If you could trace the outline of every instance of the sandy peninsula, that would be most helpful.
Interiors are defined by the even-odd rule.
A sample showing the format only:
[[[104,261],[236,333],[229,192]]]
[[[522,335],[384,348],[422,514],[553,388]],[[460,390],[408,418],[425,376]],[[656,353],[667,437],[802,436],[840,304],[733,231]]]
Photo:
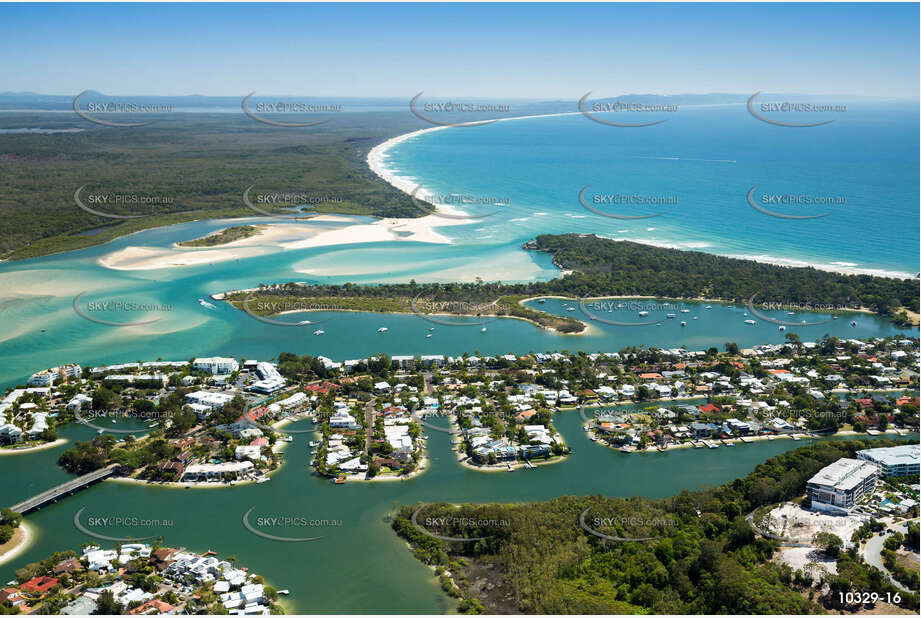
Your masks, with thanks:
[[[29,546],[32,536],[32,532],[30,527],[24,520],[20,524],[16,529],[12,538],[6,543],[0,546],[0,566],[13,560],[25,551]]]

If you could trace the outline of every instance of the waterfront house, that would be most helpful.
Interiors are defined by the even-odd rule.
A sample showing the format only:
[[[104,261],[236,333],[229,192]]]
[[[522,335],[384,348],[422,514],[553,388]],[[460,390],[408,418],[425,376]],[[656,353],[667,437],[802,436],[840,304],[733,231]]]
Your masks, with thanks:
[[[85,570],[80,561],[75,558],[69,558],[59,562],[53,567],[53,575],[72,575],[75,573],[81,572]]]
[[[697,422],[690,423],[690,429],[691,435],[695,438],[705,438],[711,436],[713,431],[713,427],[711,425]]]
[[[43,576],[37,576],[20,585],[20,590],[28,593],[33,596],[43,596],[49,592],[59,582],[58,578]]]
[[[0,590],[0,603],[10,603],[14,608],[24,603],[26,600],[18,589],[10,587]]]

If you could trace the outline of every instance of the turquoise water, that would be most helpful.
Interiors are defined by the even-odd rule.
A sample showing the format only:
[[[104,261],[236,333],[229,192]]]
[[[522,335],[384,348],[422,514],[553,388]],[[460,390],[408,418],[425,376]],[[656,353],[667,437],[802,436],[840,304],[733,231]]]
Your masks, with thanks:
[[[447,236],[479,246],[522,242],[540,233],[583,232],[733,256],[914,275],[919,271],[918,106],[849,105],[830,125],[802,129],[782,128],[755,120],[742,105],[681,108],[657,126],[625,129],[598,124],[578,115],[518,120],[430,132],[407,140],[388,150],[387,164],[394,171],[438,195],[456,193],[480,197],[508,197],[509,206],[480,205],[466,207],[471,215],[495,214],[463,227],[446,228]],[[746,202],[746,194],[757,184],[756,197],[788,194],[844,198],[847,203],[834,205],[764,206],[782,214],[811,215],[832,212],[830,216],[809,220],[782,220],[758,212]],[[592,205],[592,197],[616,194],[674,198],[678,203],[656,206],[635,204],[619,207]],[[617,220],[594,214],[581,206],[577,195],[588,184],[588,203],[608,214],[639,215],[662,213],[659,217],[636,220]]]
[[[471,250],[464,246],[398,242],[291,250],[268,247],[266,255],[196,266],[143,271],[116,271],[98,265],[97,258],[127,246],[167,247],[176,240],[192,238],[227,225],[224,221],[189,223],[147,231],[81,251],[0,265],[0,308],[4,324],[0,339],[0,387],[21,382],[35,371],[67,362],[91,365],[159,359],[184,360],[195,356],[226,355],[269,360],[282,351],[325,356],[338,360],[361,358],[380,353],[401,354],[523,353],[554,350],[617,351],[628,345],[703,348],[733,341],[742,346],[784,341],[784,335],[775,325],[759,320],[755,326],[744,324],[746,308],[715,304],[709,312],[699,303],[685,303],[691,312],[656,327],[620,327],[594,321],[586,336],[558,335],[517,319],[490,320],[483,333],[478,326],[441,326],[412,315],[316,312],[282,318],[320,320],[326,335],[314,336],[314,326],[291,328],[263,323],[218,301],[213,310],[200,305],[197,300],[218,292],[292,280],[315,282],[376,281],[376,268],[389,269],[387,280],[423,280],[427,271],[435,280],[466,262],[469,272],[490,273],[511,251],[527,262],[533,279],[548,279],[559,274],[547,256],[502,245]],[[787,327],[805,340],[818,339],[825,333],[847,338],[915,334],[918,330],[902,330],[875,316],[861,315],[830,321],[820,326]],[[141,326],[117,327],[90,322],[73,311],[74,297],[84,292],[77,305],[85,310],[95,301],[123,301],[155,306],[153,310],[92,313],[110,321],[130,323],[152,319],[159,321]],[[581,312],[566,312],[563,304],[551,298],[542,307],[551,312],[587,319]],[[324,264],[334,264],[340,274],[322,277],[301,272],[306,269],[324,270]],[[777,319],[791,320],[783,311],[763,312]],[[373,270],[360,277],[348,274],[365,268]],[[447,319],[458,324],[469,323],[473,320]],[[654,313],[650,320],[665,317]],[[814,313],[807,320],[819,321]]]

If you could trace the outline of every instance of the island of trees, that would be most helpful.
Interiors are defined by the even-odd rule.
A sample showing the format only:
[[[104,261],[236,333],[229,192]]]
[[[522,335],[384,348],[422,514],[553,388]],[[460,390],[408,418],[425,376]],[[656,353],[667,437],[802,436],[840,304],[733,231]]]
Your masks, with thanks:
[[[662,248],[588,235],[540,235],[524,248],[552,254],[554,263],[568,274],[550,281],[508,284],[493,282],[419,284],[415,282],[377,285],[306,285],[293,282],[269,286],[261,285],[256,291],[230,292],[223,297],[240,309],[247,298],[246,310],[258,314],[273,314],[273,306],[290,310],[328,307],[332,310],[437,313],[474,316],[496,315],[521,318],[564,333],[583,332],[586,324],[575,319],[550,314],[527,306],[520,301],[537,296],[564,296],[572,298],[614,296],[649,296],[673,299],[711,299],[745,304],[755,295],[758,303],[768,302],[804,306],[841,307],[870,310],[893,320],[898,325],[908,326],[919,309],[918,282],[865,275],[847,275],[814,269],[779,266],[697,252]]]

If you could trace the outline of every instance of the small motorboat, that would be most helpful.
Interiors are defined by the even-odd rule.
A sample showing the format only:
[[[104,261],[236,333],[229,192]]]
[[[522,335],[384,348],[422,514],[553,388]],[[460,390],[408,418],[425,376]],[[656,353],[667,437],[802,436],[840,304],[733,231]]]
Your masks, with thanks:
[[[642,317],[648,316],[649,312],[647,311],[639,311],[638,314],[641,318]]]
[[[567,307],[566,311],[572,312],[570,311],[575,311],[575,308],[573,307]]]
[[[839,318],[839,316],[836,315],[831,318],[834,320],[840,319]]]
[[[698,319],[698,316],[695,316],[691,319],[696,320]]]
[[[321,330],[317,330],[312,333],[316,336],[319,336],[325,334],[325,331]]]
[[[539,304],[543,304],[547,301],[543,298],[538,300]]]
[[[706,308],[704,309],[708,310],[712,309],[712,306],[708,305],[704,307]]]
[[[744,322],[747,324],[753,325],[756,324],[755,320],[749,319],[745,320]]]
[[[857,324],[856,321],[851,321],[850,325],[853,327],[856,327]]]
[[[481,332],[486,332],[488,328],[484,327],[482,329],[481,327]]]
[[[341,476],[336,478],[333,482],[338,485],[340,484],[344,484],[346,480],[344,476]]]
[[[426,334],[426,338],[431,338],[432,336],[432,334]]]
[[[681,321],[680,325],[683,327],[685,327],[687,324],[687,322],[685,321]]]
[[[199,298],[198,301],[200,305],[208,309],[212,310],[216,309],[215,305],[209,302],[208,302],[201,298]]]
[[[782,325],[777,329],[780,331],[784,331],[786,330],[786,326]]]
[[[431,332],[435,330],[434,327],[430,327],[428,330],[430,331],[428,332]]]
[[[681,309],[680,312],[683,313],[688,313],[691,311],[688,309]]]
[[[672,313],[668,313],[670,314],[666,314],[666,318],[669,319],[674,319],[676,316],[676,314]]]

